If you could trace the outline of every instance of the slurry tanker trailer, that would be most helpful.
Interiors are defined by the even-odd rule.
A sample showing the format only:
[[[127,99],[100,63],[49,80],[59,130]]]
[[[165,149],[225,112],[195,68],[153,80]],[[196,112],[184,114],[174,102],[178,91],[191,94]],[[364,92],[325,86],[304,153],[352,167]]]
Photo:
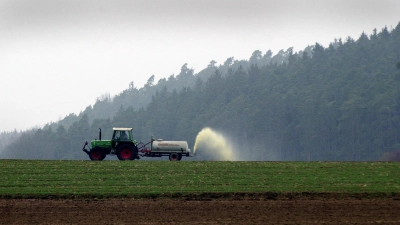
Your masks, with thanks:
[[[101,140],[101,128],[99,132],[99,140],[96,139],[91,141],[91,148],[87,149],[88,145],[87,140],[84,144],[82,151],[86,152],[91,160],[100,161],[104,159],[108,155],[116,155],[119,160],[129,160],[140,159],[140,157],[157,157],[168,156],[170,161],[180,161],[184,157],[192,157],[187,141],[165,141],[161,139],[156,140],[152,137],[150,142],[144,144],[133,139],[132,132],[132,128],[113,128],[113,134],[111,140]]]

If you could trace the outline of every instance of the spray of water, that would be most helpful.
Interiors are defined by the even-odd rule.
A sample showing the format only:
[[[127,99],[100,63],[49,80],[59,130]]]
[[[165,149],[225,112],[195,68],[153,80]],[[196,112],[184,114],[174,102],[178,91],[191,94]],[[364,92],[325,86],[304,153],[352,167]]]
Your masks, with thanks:
[[[235,152],[231,142],[220,133],[215,131],[210,128],[206,127],[201,130],[198,134],[195,141],[194,149],[194,153],[196,153],[196,150],[199,149],[203,152],[203,151],[208,155],[214,159],[219,160],[228,161],[232,161],[236,160],[234,152]]]

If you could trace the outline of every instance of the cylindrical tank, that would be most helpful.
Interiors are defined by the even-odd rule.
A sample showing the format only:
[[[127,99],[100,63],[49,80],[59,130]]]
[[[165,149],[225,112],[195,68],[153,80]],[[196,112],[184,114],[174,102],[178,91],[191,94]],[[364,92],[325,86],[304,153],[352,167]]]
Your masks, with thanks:
[[[152,142],[152,152],[169,153],[177,152],[181,153],[185,153],[190,152],[189,148],[188,147],[188,143],[185,141],[171,141],[157,140]]]

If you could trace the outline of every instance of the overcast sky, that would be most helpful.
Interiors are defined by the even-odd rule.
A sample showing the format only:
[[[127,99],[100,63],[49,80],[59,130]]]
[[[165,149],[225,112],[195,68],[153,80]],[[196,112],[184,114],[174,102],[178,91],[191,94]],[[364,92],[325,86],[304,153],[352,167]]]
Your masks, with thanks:
[[[89,105],[94,104],[96,98],[105,93],[115,95],[129,87],[129,82],[133,81],[136,87],[142,87],[149,77],[154,74],[156,82],[161,78],[179,74],[181,66],[186,63],[197,72],[206,67],[212,59],[221,65],[229,56],[239,60],[249,58],[254,50],[265,52],[270,49],[275,53],[282,49],[293,47],[296,52],[317,42],[326,47],[336,38],[345,38],[349,36],[357,39],[363,31],[370,35],[375,27],[380,31],[383,27],[394,28],[400,21],[400,0],[394,0],[290,0],[101,0],[0,0],[0,131],[23,130],[57,121],[70,113],[78,113]]]

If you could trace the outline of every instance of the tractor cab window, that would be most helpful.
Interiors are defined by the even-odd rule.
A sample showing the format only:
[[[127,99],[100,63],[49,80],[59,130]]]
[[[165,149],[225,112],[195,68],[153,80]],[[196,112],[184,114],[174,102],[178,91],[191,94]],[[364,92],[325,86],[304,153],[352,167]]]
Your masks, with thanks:
[[[121,131],[120,134],[121,132],[120,137],[121,135],[121,140],[128,140],[128,134],[127,136],[126,131]]]
[[[116,131],[113,139],[116,140],[128,140],[128,136],[129,137],[126,131]]]
[[[120,131],[116,131],[114,134],[113,140],[114,139],[115,140],[119,140],[120,138]]]

